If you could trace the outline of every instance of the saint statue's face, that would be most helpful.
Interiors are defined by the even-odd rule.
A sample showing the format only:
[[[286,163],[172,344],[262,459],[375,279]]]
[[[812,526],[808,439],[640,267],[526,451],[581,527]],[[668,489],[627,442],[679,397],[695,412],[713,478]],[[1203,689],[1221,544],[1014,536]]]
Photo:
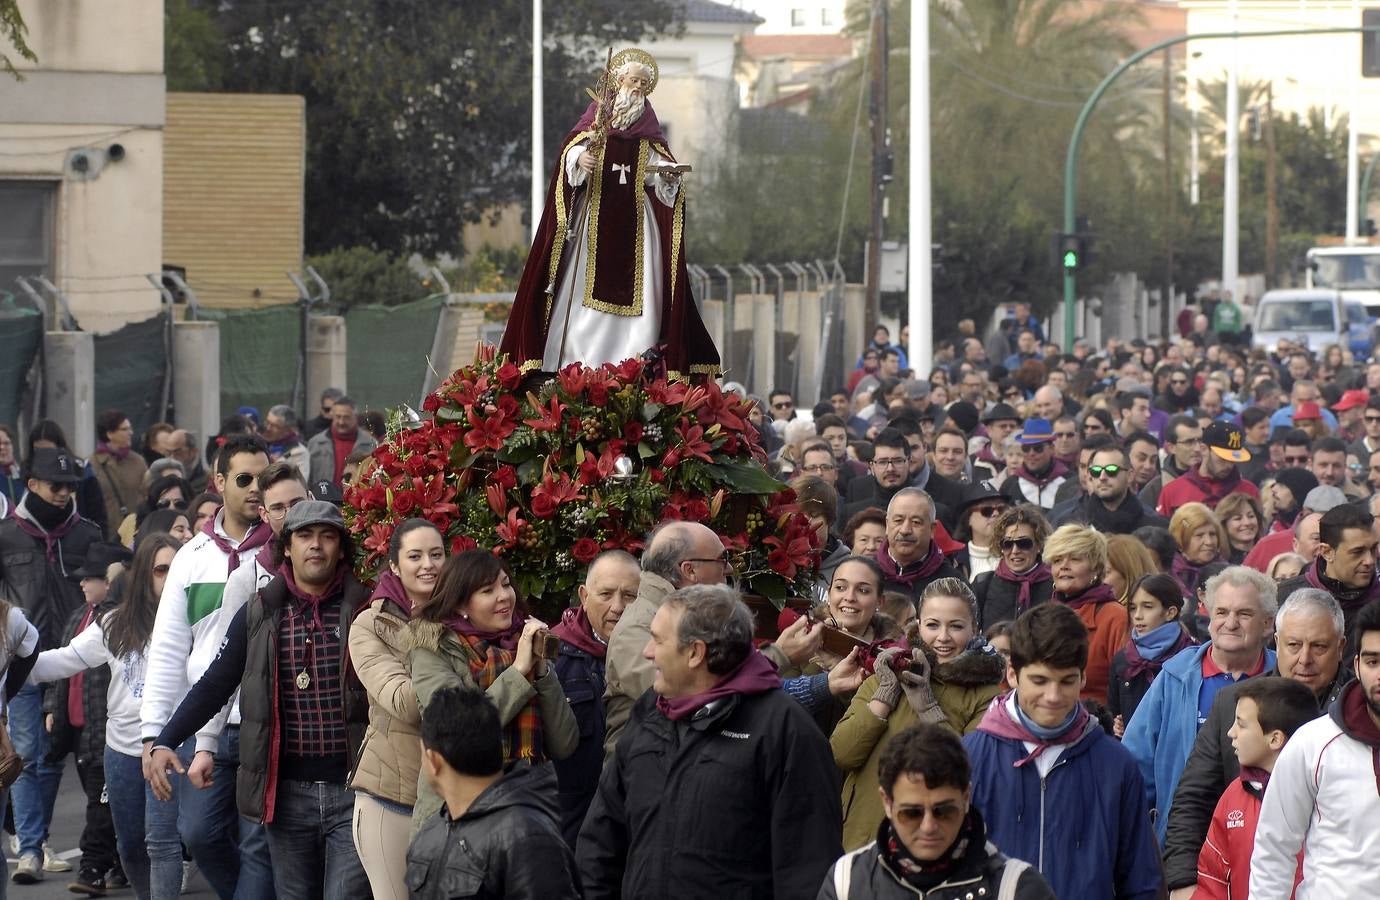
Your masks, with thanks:
[[[625,67],[618,81],[620,90],[635,94],[643,96],[650,82],[650,74],[645,66],[635,63],[631,63]]]

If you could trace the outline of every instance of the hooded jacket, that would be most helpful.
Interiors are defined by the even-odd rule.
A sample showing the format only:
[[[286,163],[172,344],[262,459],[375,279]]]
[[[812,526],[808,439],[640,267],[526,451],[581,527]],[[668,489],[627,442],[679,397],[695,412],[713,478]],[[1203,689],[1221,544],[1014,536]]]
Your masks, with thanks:
[[[1006,853],[1037,866],[1057,896],[1085,900],[1158,900],[1163,884],[1142,781],[1134,759],[1090,717],[1081,737],[1064,747],[1046,775],[1041,776],[1037,762],[1017,765],[1030,754],[1022,740],[991,733],[984,726],[962,738],[972,764],[972,799],[988,824],[989,839]],[[995,704],[989,715],[1007,715]]]
[[[868,707],[879,684],[874,674],[860,686],[843,718],[833,731],[830,741],[835,763],[845,776],[842,794],[845,850],[852,850],[875,838],[878,826],[885,815],[878,789],[880,782],[878,771],[882,750],[895,735],[919,722],[915,713],[903,695],[886,720],[879,719]],[[1005,672],[1005,663],[1000,655],[977,649],[967,650],[950,662],[940,664],[926,647],[931,664],[933,693],[945,715],[944,724],[961,737],[977,728],[992,699],[1001,693],[1000,685]]]
[[[524,759],[507,765],[501,779],[482,792],[459,818],[452,819],[445,805],[424,823],[409,848],[405,881],[413,900],[450,900],[463,897],[492,897],[507,900],[577,900],[580,896],[572,851],[564,843],[556,824],[556,778],[550,766],[533,766]]]
[[[101,530],[97,525],[79,516],[74,505],[65,524],[70,524],[66,533],[52,541],[52,554],[48,552],[47,541],[24,531],[17,520],[22,518],[33,527],[43,531],[29,509],[30,494],[24,494],[10,517],[0,521],[0,594],[24,611],[26,617],[40,633],[40,650],[60,646],[63,628],[74,610],[85,603],[79,584],[70,574],[83,566],[89,545],[101,540]]]
[[[1156,836],[1162,844],[1165,838],[1171,801],[1198,734],[1198,701],[1203,681],[1202,659],[1213,648],[1210,641],[1202,645],[1184,649],[1165,664],[1126,726],[1123,743],[1139,765],[1149,804],[1156,812],[1155,825]],[[1275,652],[1265,648],[1265,669],[1274,668],[1276,661]]]
[[[1278,757],[1262,805],[1251,864],[1250,894],[1257,898],[1287,898],[1294,881],[1296,854],[1304,849],[1303,878],[1293,896],[1298,900],[1373,897],[1380,895],[1380,868],[1374,864],[1380,853],[1380,786],[1376,761],[1380,748],[1352,730],[1343,717],[1348,695],[1361,689],[1359,682],[1352,682],[1332,704],[1327,715],[1301,726]]]

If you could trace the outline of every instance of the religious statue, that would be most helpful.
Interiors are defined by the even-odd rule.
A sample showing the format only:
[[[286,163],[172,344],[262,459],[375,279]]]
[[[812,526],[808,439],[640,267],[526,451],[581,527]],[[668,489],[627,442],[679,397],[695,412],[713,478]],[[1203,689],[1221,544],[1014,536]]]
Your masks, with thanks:
[[[591,367],[644,355],[649,350],[661,358],[670,374],[716,376],[720,358],[691,294],[684,249],[685,191],[681,176],[690,167],[676,163],[648,98],[654,92],[660,75],[655,60],[643,50],[627,49],[611,55],[598,91],[579,122],[562,143],[540,221],[500,347],[521,369],[554,372],[576,361]]]

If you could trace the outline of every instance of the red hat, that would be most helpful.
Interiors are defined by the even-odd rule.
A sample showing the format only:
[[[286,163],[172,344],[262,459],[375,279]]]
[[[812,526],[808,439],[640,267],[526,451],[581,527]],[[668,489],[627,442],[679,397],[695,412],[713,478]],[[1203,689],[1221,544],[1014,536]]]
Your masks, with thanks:
[[[1334,412],[1341,412],[1366,405],[1370,396],[1368,391],[1361,389],[1352,389],[1344,392],[1338,402],[1331,407]]]
[[[1321,410],[1317,403],[1310,401],[1304,401],[1297,405],[1292,417],[1295,422],[1302,420],[1313,419],[1322,419]]]

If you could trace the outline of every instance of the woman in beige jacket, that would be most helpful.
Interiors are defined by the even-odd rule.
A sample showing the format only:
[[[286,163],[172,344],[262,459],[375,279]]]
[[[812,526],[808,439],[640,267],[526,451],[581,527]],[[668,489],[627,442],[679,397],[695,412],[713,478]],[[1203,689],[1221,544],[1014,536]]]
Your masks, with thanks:
[[[420,713],[410,676],[403,642],[413,606],[424,605],[430,598],[445,561],[443,538],[435,526],[424,518],[407,519],[394,530],[389,549],[389,570],[383,574],[367,608],[359,613],[349,631],[350,659],[369,697],[369,724],[350,786],[356,791],[352,834],[375,899],[405,900],[408,895],[405,880],[408,835],[420,764]]]
[[[503,763],[526,759],[536,766],[569,756],[577,747],[580,732],[554,669],[537,650],[546,625],[526,616],[503,561],[486,550],[469,550],[448,559],[429,602],[415,610],[408,630],[409,666],[419,706],[424,713],[434,692],[449,687],[479,687],[496,704],[502,728]],[[418,794],[412,820],[413,833],[441,809],[441,799],[424,779],[418,783]]]

